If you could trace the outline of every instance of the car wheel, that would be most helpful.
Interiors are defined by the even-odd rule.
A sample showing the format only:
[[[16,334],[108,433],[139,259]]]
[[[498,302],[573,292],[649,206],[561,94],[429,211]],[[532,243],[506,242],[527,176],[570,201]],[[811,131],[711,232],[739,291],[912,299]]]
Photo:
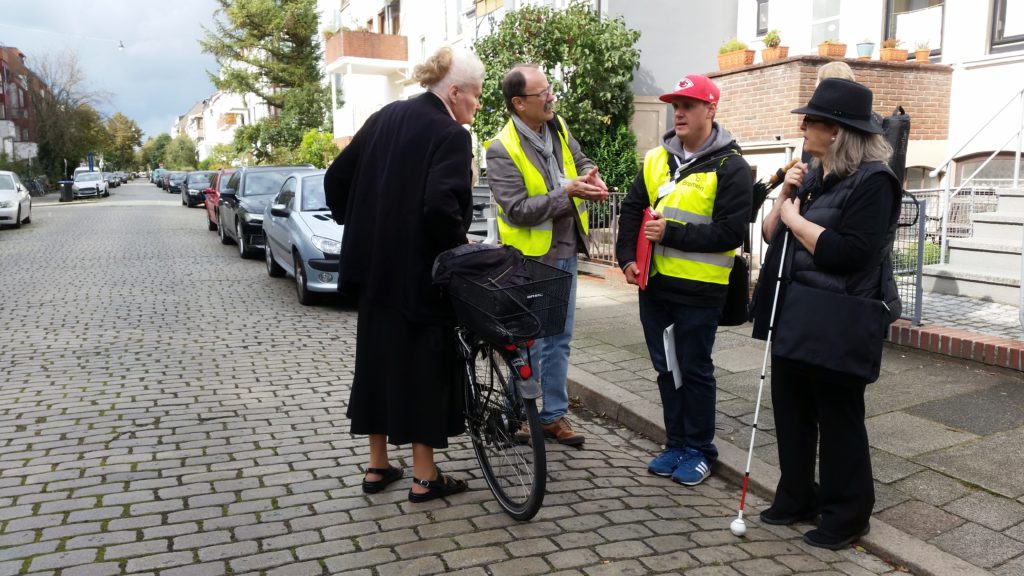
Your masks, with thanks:
[[[13,226],[14,229],[20,228],[22,224],[21,211],[20,205],[19,205],[16,217]]]
[[[236,225],[235,229],[236,233],[236,242],[238,246],[240,258],[249,259],[252,254],[252,250],[246,242],[242,227],[241,221],[236,221]]]
[[[218,215],[218,227],[220,240],[222,244],[227,245],[231,245],[232,241],[227,235],[223,222]]]
[[[182,193],[181,196],[181,203],[183,206],[190,207],[190,206],[185,197],[184,193]]]
[[[313,305],[315,299],[314,294],[308,290],[306,274],[302,260],[297,252],[293,256],[294,274],[296,285],[297,296],[299,303],[305,306]]]
[[[32,205],[30,200],[29,207],[29,215],[24,219],[23,223],[28,224],[32,223],[31,222],[31,217]]]
[[[285,276],[285,270],[274,260],[269,242],[268,240],[265,246],[265,260],[268,276],[276,278]]]

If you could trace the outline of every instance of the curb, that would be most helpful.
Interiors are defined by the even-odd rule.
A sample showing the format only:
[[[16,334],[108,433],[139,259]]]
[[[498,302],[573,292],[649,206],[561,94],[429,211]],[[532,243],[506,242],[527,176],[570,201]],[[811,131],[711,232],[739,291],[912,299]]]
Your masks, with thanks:
[[[899,320],[890,326],[888,339],[893,344],[923,351],[981,363],[1024,373],[1024,341],[976,333],[961,329],[937,325],[921,326],[913,326],[908,320]]]
[[[578,397],[584,406],[660,443],[664,443],[665,435],[661,406],[599,377],[570,364],[567,383],[570,396]],[[859,540],[860,545],[887,561],[903,566],[922,576],[984,576],[990,573],[894,527],[872,516],[870,533]],[[719,450],[719,458],[715,471],[724,478],[742,485],[746,464],[747,452],[716,435],[716,444]],[[771,501],[781,473],[777,468],[755,457],[751,461],[751,469],[748,489]],[[892,327],[897,329],[899,322]]]

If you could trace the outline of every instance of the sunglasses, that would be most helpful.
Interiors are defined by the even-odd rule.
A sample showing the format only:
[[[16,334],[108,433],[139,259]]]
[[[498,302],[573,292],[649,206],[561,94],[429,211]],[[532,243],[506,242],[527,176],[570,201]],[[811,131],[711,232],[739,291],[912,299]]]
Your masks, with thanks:
[[[804,116],[801,122],[803,125],[819,124],[829,125],[833,123],[828,120],[821,118],[806,116]]]

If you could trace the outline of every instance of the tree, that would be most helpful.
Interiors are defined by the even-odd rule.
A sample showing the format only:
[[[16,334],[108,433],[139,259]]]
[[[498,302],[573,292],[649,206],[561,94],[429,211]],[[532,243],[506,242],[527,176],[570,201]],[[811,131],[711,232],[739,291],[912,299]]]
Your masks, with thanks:
[[[233,145],[229,144],[218,144],[213,146],[207,158],[200,162],[200,169],[209,170],[232,167],[237,159],[237,154]]]
[[[262,163],[287,156],[297,148],[306,130],[324,127],[328,109],[329,90],[322,84],[322,75],[318,64],[321,54],[319,40],[316,0],[218,0],[220,7],[213,22],[213,30],[205,29],[204,39],[200,41],[203,51],[214,56],[221,68],[220,75],[209,74],[218,89],[244,94],[252,93],[260,97],[274,109],[271,116],[237,131],[235,137],[236,146]]]
[[[197,158],[196,143],[186,135],[180,135],[172,140],[165,149],[163,159],[165,166],[171,169],[191,169],[195,167],[197,163]]]
[[[142,130],[135,122],[118,111],[106,123],[106,128],[109,138],[104,149],[104,158],[107,165],[120,169],[129,168],[134,158],[134,149],[142,144]]]
[[[65,171],[65,162],[69,172],[92,151],[97,151],[105,141],[106,131],[96,106],[107,99],[105,93],[86,90],[85,78],[79,66],[76,53],[68,51],[41,57],[33,69],[35,77],[30,79],[29,86],[36,120],[37,140],[39,146],[38,167],[51,178],[60,179],[69,176]]]
[[[331,134],[314,129],[307,132],[303,137],[296,155],[296,161],[300,163],[308,163],[320,168],[326,168],[334,159],[339,154],[340,150],[334,142]]]
[[[635,137],[628,127],[634,109],[630,84],[639,62],[639,50],[634,46],[641,33],[627,28],[622,18],[604,19],[586,3],[574,2],[563,11],[541,6],[526,6],[506,14],[490,35],[481,38],[474,45],[475,52],[487,65],[481,108],[472,127],[482,141],[493,138],[509,118],[500,89],[500,77],[517,62],[538,63],[548,76],[559,102],[557,110],[566,120],[583,149],[599,166],[609,186],[626,189],[637,172]]]
[[[166,133],[161,133],[155,138],[148,138],[139,151],[138,161],[149,170],[157,168],[164,162],[164,158],[165,152],[172,139],[170,135]]]

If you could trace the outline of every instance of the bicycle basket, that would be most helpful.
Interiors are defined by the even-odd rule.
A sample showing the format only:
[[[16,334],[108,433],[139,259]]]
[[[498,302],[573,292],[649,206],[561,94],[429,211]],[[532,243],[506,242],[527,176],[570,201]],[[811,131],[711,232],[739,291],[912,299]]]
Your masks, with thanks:
[[[477,278],[454,273],[448,287],[459,322],[488,342],[498,345],[518,343],[531,339],[560,334],[564,329],[571,286],[572,274],[530,259],[524,259],[522,265]]]

